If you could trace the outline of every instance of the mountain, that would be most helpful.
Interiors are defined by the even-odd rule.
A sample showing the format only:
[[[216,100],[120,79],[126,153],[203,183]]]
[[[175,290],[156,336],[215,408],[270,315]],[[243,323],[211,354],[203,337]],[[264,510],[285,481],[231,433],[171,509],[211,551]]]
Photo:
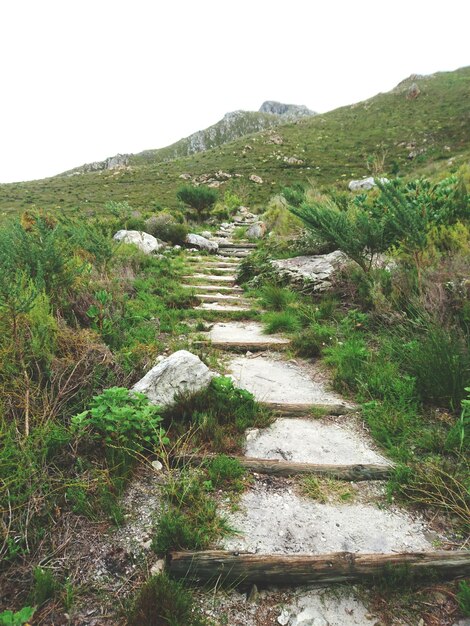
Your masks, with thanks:
[[[65,211],[84,210],[101,211],[108,200],[127,201],[135,208],[150,208],[156,204],[171,207],[177,206],[176,191],[183,181],[204,182],[220,188],[222,194],[227,188],[237,191],[245,203],[252,206],[263,205],[273,193],[292,182],[309,180],[321,187],[333,185],[346,190],[349,179],[368,175],[377,168],[387,174],[405,176],[436,173],[443,169],[453,171],[470,158],[470,66],[451,72],[442,72],[427,76],[410,76],[390,92],[379,94],[367,100],[323,114],[298,118],[291,122],[278,115],[274,125],[224,143],[223,120],[219,132],[211,131],[203,142],[189,138],[185,139],[180,153],[175,146],[128,156],[126,165],[110,170],[91,171],[82,175],[69,175],[22,183],[0,185],[0,212],[14,212],[32,205],[55,208]],[[242,132],[250,132],[252,126],[242,121],[249,118],[235,116],[236,126]],[[251,114],[259,125],[262,117],[274,114],[259,112]],[[199,152],[188,152],[207,145],[214,141],[213,147]]]
[[[204,130],[200,130],[181,140],[164,148],[144,151],[136,155],[122,154],[107,158],[103,161],[86,164],[63,173],[62,176],[67,176],[95,171],[119,169],[128,165],[132,156],[141,161],[160,162],[167,161],[188,156],[217,147],[241,137],[264,130],[295,119],[316,114],[306,107],[269,101],[263,103],[258,112],[237,110],[225,114],[222,120]]]

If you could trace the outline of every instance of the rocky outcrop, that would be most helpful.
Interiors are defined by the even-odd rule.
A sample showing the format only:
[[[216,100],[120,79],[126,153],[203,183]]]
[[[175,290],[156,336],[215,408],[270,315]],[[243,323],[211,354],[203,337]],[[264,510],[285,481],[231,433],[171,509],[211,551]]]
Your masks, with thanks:
[[[180,350],[166,358],[156,365],[139,381],[133,386],[133,391],[140,392],[146,395],[152,404],[164,407],[171,406],[179,396],[193,394],[207,387],[215,375],[197,356],[186,350]]]
[[[408,100],[412,100],[417,98],[420,95],[421,91],[417,83],[413,82],[410,86],[407,92],[406,97]]]
[[[142,231],[128,230],[120,230],[114,235],[113,239],[123,243],[136,245],[142,251],[147,254],[157,251],[164,247],[164,243],[159,241],[158,239],[151,235]]]
[[[369,190],[376,186],[376,183],[374,177],[369,177],[359,180],[352,180],[349,182],[348,187],[351,191]],[[387,178],[383,177],[376,179],[383,184],[390,182]]]
[[[211,252],[217,252],[219,247],[217,242],[210,240],[200,235],[194,234],[188,234],[186,237],[186,243],[194,247]]]
[[[130,154],[118,154],[101,161],[89,163],[64,173],[64,175],[71,176],[92,172],[96,172],[108,170],[124,169],[127,168],[129,164]]]
[[[246,237],[250,239],[259,239],[264,237],[266,233],[267,228],[265,222],[258,222],[251,225],[246,232]]]
[[[286,120],[292,120],[309,116],[316,115],[316,113],[303,105],[286,104],[275,101],[266,101],[260,106],[259,112],[268,113],[282,117]]]
[[[333,276],[348,263],[348,258],[340,251],[335,251],[325,255],[301,256],[287,259],[275,260],[271,262],[273,266],[282,278],[286,278],[291,282],[298,284],[308,284],[317,292],[327,291],[331,286]]]

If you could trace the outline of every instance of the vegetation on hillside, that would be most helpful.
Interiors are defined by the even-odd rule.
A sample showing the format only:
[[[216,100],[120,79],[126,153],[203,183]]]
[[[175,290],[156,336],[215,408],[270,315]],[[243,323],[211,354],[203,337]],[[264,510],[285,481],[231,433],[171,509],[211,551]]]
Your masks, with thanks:
[[[222,190],[235,191],[249,206],[264,205],[272,195],[287,185],[310,180],[322,188],[333,185],[344,189],[351,178],[380,174],[407,175],[420,170],[428,175],[444,170],[455,171],[470,155],[470,115],[467,104],[470,97],[470,68],[463,68],[454,72],[444,72],[416,80],[421,92],[415,100],[406,99],[410,82],[406,82],[391,92],[378,95],[366,101],[248,136],[194,155],[162,162],[150,152],[133,156],[128,169],[90,173],[0,186],[0,211],[15,212],[33,205],[63,211],[79,211],[88,214],[101,214],[110,200],[127,201],[136,209],[151,209],[156,206],[177,208],[176,192],[181,183],[180,175],[190,175],[193,179],[202,175],[213,175],[221,169],[232,177],[222,184]],[[265,181],[259,185],[248,179],[254,173]]]

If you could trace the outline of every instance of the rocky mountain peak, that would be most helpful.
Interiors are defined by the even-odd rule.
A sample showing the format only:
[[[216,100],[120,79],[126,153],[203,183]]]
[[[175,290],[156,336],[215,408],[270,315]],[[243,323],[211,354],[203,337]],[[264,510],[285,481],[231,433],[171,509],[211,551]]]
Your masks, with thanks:
[[[287,104],[275,101],[267,100],[261,105],[259,112],[277,115],[289,119],[294,119],[302,117],[311,116],[316,114],[315,112],[309,109],[304,105]]]

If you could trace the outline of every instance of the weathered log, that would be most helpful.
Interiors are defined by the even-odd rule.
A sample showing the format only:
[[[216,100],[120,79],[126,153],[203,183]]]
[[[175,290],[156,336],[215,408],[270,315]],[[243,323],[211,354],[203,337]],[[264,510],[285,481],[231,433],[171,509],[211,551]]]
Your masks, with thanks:
[[[317,555],[265,555],[220,551],[207,551],[203,552],[175,552],[170,555],[169,572],[173,577],[182,578],[194,584],[202,584],[216,580],[218,585],[230,585],[245,586],[255,584],[262,587],[286,585],[292,586],[313,583],[341,583],[345,582],[384,579],[394,570],[419,579],[447,580],[470,575],[470,551],[446,551],[381,554],[357,554],[345,552]]]
[[[236,342],[229,341],[208,340],[204,341],[195,341],[193,345],[200,346],[210,346],[224,350],[238,352],[244,352],[248,351],[253,352],[270,350],[275,350],[277,351],[286,349],[290,345],[290,341],[280,342],[254,342],[252,343],[248,341]]]
[[[302,463],[273,459],[261,459],[241,456],[229,455],[240,463],[246,470],[258,473],[284,477],[302,474],[314,474],[320,476],[325,476],[347,481],[384,480],[388,478],[394,466],[390,464],[358,464],[350,465]],[[210,460],[215,455],[188,455],[178,455],[174,457],[176,464],[200,465]]]
[[[257,244],[253,243],[236,243],[220,242],[219,245],[219,249],[237,249],[241,250],[248,249],[252,249],[257,248]]]
[[[355,410],[355,407],[342,404],[288,404],[273,402],[262,402],[261,404],[272,411],[276,414],[283,417],[297,417],[322,416],[331,415],[338,416],[347,414]]]

